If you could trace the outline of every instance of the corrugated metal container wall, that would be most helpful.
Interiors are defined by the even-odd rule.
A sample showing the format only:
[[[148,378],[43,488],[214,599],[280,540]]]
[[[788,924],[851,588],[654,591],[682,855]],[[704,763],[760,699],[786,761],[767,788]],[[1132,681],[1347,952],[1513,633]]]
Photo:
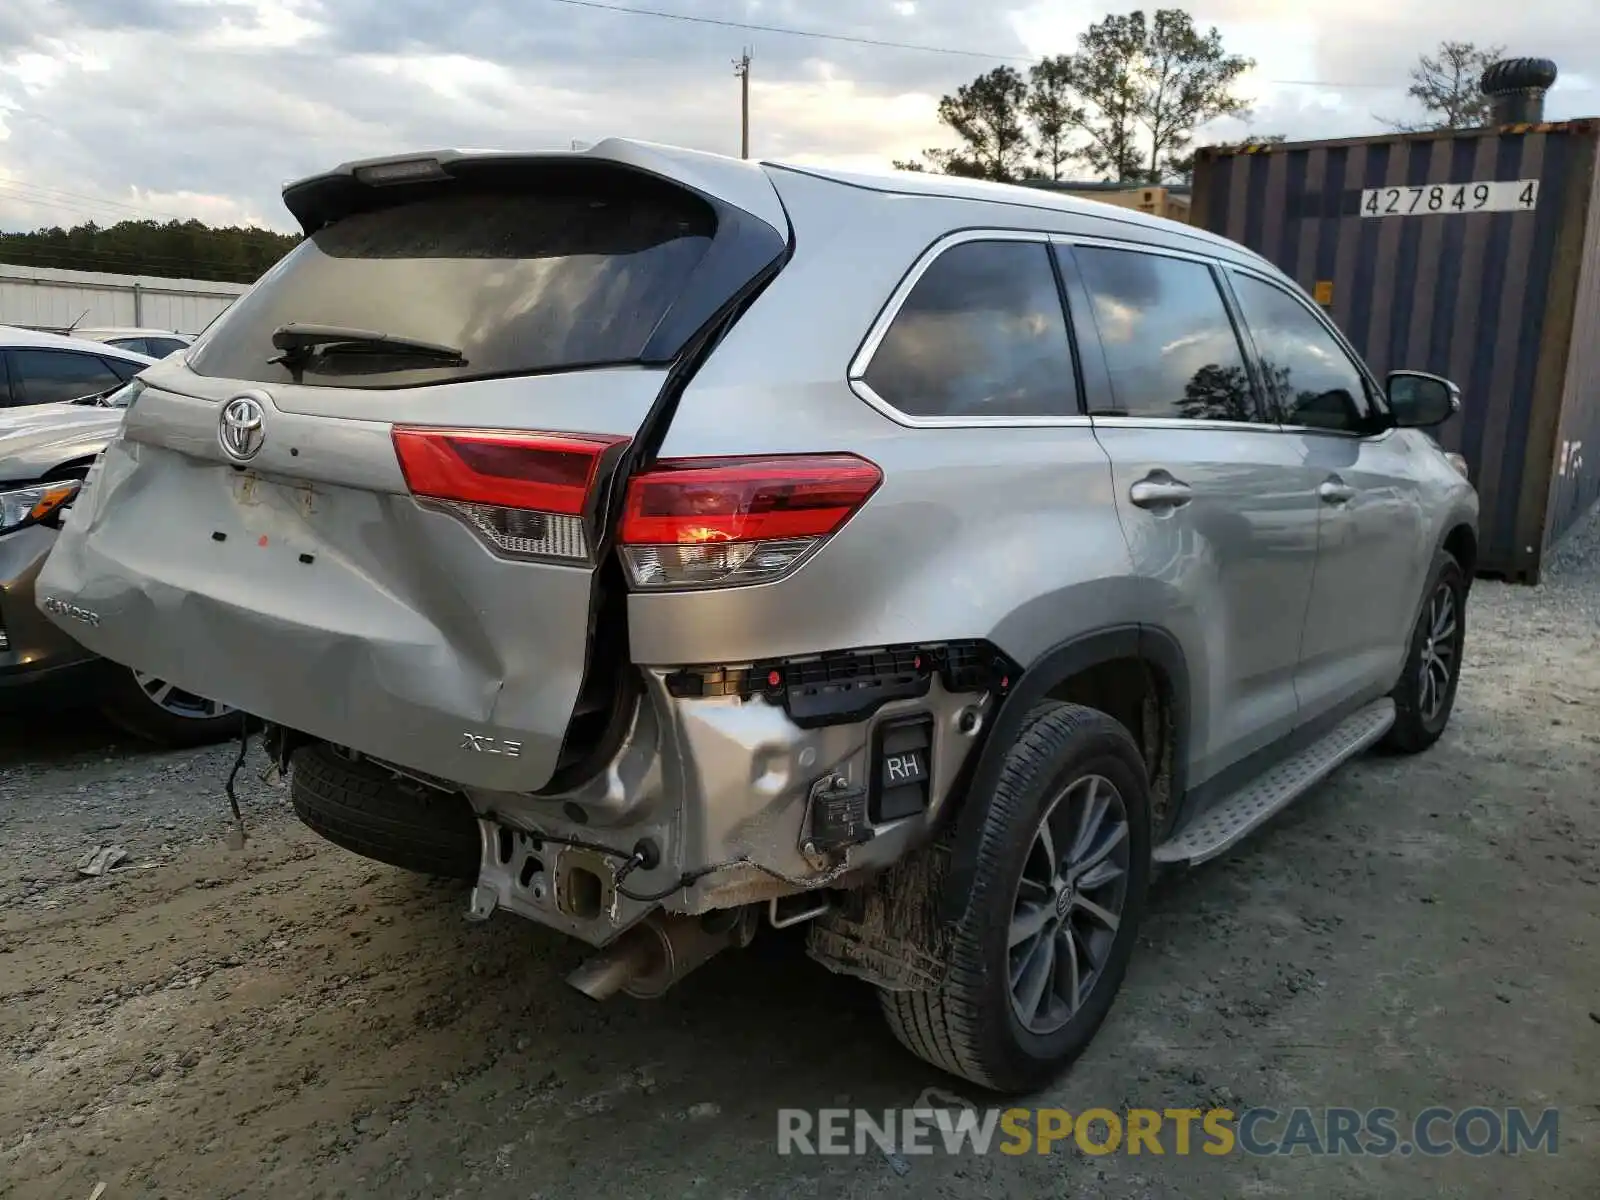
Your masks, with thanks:
[[[1592,344],[1600,335],[1600,229],[1595,228],[1597,124],[1589,121],[1473,130],[1201,151],[1196,164],[1190,223],[1218,232],[1261,253],[1321,301],[1333,317],[1378,375],[1399,367],[1430,371],[1453,379],[1462,389],[1463,414],[1437,431],[1441,443],[1465,455],[1480,495],[1480,570],[1535,581],[1544,551],[1594,499],[1600,453],[1587,466],[1558,474],[1558,437],[1583,441],[1600,420],[1600,359]],[[1575,320],[1586,322],[1574,340]]]
[[[1574,330],[1566,373],[1561,419],[1557,436],[1556,463],[1550,489],[1547,525],[1551,541],[1558,537],[1600,500],[1600,170],[1596,170],[1581,254],[1582,269],[1575,309]]]

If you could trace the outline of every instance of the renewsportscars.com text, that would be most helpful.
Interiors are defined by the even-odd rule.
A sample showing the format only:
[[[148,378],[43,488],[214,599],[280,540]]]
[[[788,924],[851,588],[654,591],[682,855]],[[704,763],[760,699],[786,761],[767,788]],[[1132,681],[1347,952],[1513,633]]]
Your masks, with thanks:
[[[950,1154],[1047,1154],[1073,1148],[1088,1155],[1293,1155],[1421,1156],[1558,1153],[1559,1110],[1496,1109],[1479,1106],[1460,1109],[1429,1107],[1408,1118],[1392,1108],[1297,1107],[1282,1111],[1264,1107],[1244,1109],[1091,1109],[924,1107],[895,1110],[825,1109],[783,1109],[778,1112],[777,1147],[779,1154],[844,1155],[878,1152],[905,1155]]]

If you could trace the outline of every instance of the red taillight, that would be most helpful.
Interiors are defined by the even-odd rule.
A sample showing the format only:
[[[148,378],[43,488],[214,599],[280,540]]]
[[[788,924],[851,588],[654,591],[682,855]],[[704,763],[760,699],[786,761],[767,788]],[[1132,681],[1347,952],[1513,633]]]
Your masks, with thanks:
[[[392,434],[403,473],[414,495],[571,515],[583,514],[604,451],[629,439],[567,434],[548,434],[396,427]]]
[[[507,431],[395,427],[392,437],[405,481],[414,495],[442,503],[461,517],[498,550],[514,556],[580,561],[589,559],[592,540],[584,517],[606,453],[623,445],[630,439],[597,435],[531,433]]]
[[[883,478],[878,466],[853,454],[663,460],[629,482],[619,539],[632,581],[640,587],[698,586],[769,581],[793,569],[814,547],[837,530],[878,487]]]

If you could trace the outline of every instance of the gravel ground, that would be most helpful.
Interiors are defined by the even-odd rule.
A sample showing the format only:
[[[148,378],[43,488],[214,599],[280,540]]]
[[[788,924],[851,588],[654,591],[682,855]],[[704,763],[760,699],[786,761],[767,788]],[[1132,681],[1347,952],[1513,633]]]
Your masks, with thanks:
[[[659,1002],[593,1004],[560,983],[580,949],[514,917],[465,925],[463,891],[368,863],[321,842],[292,819],[284,794],[242,775],[250,842],[230,851],[222,787],[233,749],[152,754],[83,719],[24,722],[0,734],[0,1197],[166,1196],[445,1197],[1066,1196],[1595,1197],[1600,1165],[1600,829],[1594,782],[1600,757],[1600,523],[1590,522],[1537,590],[1480,582],[1471,601],[1468,661],[1454,724],[1438,748],[1416,759],[1362,758],[1226,857],[1158,889],[1124,993],[1092,1048],[1040,1103],[1070,1108],[1385,1105],[1412,1116],[1428,1105],[1560,1108],[1560,1153],[1482,1158],[1041,1156],[784,1158],[774,1153],[777,1107],[904,1107],[942,1078],[898,1050],[862,988],[812,967],[784,936],[714,961]],[[112,843],[128,850],[127,869],[93,880],[75,872],[85,850]]]

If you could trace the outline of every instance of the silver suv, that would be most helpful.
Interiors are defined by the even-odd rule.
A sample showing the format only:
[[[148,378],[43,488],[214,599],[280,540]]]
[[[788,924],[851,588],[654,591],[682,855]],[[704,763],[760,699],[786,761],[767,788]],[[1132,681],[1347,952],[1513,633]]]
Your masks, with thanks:
[[[43,608],[95,651],[265,718],[302,818],[336,842],[383,861],[472,880],[471,917],[506,909],[598,947],[571,980],[590,995],[654,995],[719,950],[748,943],[758,922],[801,924],[815,959],[875,984],[899,1039],[932,1064],[996,1090],[1038,1086],[1082,1050],[1109,1009],[1131,953],[1152,867],[1210,859],[1369,744],[1415,753],[1438,738],[1453,705],[1476,542],[1475,492],[1423,428],[1447,419],[1459,403],[1444,379],[1402,371],[1381,386],[1297,286],[1248,250],[1180,224],[1036,191],[928,176],[865,177],[612,141],[572,154],[435,153],[350,164],[284,189],[307,238],[183,355],[151,367],[39,580]]]

